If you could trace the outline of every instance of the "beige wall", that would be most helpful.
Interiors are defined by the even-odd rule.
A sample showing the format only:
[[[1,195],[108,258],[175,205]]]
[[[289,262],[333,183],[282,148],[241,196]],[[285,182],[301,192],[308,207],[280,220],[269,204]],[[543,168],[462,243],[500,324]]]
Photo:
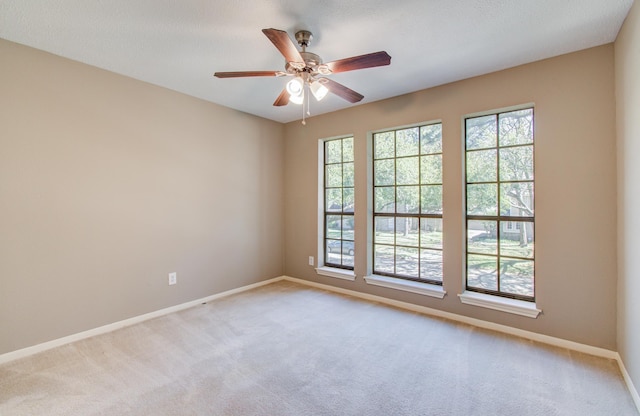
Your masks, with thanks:
[[[0,299],[0,354],[275,276],[284,274],[409,302],[605,348],[616,349],[616,176],[613,45],[608,45],[310,119],[304,128],[298,121],[284,126],[15,44],[0,40]],[[534,102],[536,109],[536,232],[537,304],[545,312],[535,320],[461,304],[456,295],[463,290],[462,169],[462,115]],[[361,277],[367,272],[367,135],[369,131],[440,119],[444,130],[445,288],[449,294],[442,300],[367,285]],[[317,253],[317,139],[353,133],[356,139],[356,282],[347,282],[317,275],[306,261]],[[167,286],[167,272],[178,271],[178,286]]]
[[[272,122],[9,42],[0,39],[0,354],[277,276],[283,274],[283,171],[283,125]],[[178,272],[178,285],[168,286],[167,273]]]
[[[618,163],[618,261],[619,272],[618,279],[618,350],[635,385],[636,389],[640,388],[640,303],[637,298],[640,291],[640,216],[637,211],[640,206],[640,165],[638,157],[640,153],[640,62],[640,4],[635,1],[615,44]]]
[[[613,44],[591,49],[415,93],[312,118],[303,127],[299,122],[287,123],[285,130],[285,273],[291,276],[400,300],[603,348],[616,350],[616,171],[614,73]],[[466,114],[501,108],[535,102],[536,120],[536,272],[537,304],[544,312],[536,320],[462,304],[457,296],[463,289],[463,256],[462,117]],[[443,300],[368,285],[362,280],[367,271],[367,133],[371,131],[438,119],[443,121],[444,159],[444,285],[447,295]],[[354,133],[356,145],[356,282],[350,282],[317,275],[308,262],[308,256],[317,254],[317,211],[318,139]]]

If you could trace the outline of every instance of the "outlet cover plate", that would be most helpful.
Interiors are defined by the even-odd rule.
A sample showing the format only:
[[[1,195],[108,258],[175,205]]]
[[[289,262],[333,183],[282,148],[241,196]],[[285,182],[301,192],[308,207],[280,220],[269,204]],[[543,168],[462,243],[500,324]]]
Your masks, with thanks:
[[[169,285],[175,285],[177,282],[177,273],[175,272],[171,273],[169,273],[169,277],[168,279]]]

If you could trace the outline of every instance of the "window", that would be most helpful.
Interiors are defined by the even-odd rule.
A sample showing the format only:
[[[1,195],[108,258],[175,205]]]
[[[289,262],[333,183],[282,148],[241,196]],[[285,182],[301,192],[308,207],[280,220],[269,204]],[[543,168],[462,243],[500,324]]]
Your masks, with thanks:
[[[442,243],[442,125],[438,123],[375,133],[373,137],[373,274],[433,284],[442,285],[443,256]]]
[[[355,249],[354,242],[354,162],[353,137],[334,139],[324,141],[324,266],[353,270]]]
[[[534,273],[534,117],[533,108],[468,118],[465,122],[466,188],[466,290],[534,302],[535,298]]]

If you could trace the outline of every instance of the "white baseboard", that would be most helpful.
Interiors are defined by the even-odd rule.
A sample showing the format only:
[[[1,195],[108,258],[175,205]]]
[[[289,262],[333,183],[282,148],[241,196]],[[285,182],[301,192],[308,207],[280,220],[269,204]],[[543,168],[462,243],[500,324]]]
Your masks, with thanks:
[[[626,384],[629,390],[633,400],[639,413],[640,413],[640,395],[634,384],[627,370],[621,357],[618,353],[616,359]]]
[[[158,317],[193,307],[197,305],[273,283],[283,280],[289,281],[321,289],[385,304],[403,309],[438,317],[520,337],[527,339],[592,355],[616,360],[635,404],[640,413],[640,396],[633,383],[618,352],[519,329],[448,312],[383,297],[287,276],[281,276],[223,292],[135,317],[36,345],[0,355],[0,364],[22,358],[60,346],[84,339],[110,332]]]
[[[638,410],[640,413],[640,397],[629,374],[628,373],[618,352],[549,336],[494,323],[452,313],[387,298],[305,280],[283,275],[281,280],[285,280],[321,289],[335,292],[408,310],[455,321],[531,340],[550,345],[609,359],[613,359],[617,361],[627,387]]]
[[[186,309],[221,298],[249,290],[283,280],[282,276],[278,277],[233,289],[206,297],[134,317],[88,330],[68,336],[46,342],[0,355],[0,364],[22,358],[77,341],[114,331],[129,326],[168,314]]]
[[[385,304],[396,307],[416,312],[439,317],[471,325],[478,327],[516,336],[550,345],[551,345],[610,359],[617,359],[618,353],[614,351],[562,339],[511,327],[461,315],[387,298],[314,282],[287,276],[284,276],[284,280],[290,281],[310,286]]]

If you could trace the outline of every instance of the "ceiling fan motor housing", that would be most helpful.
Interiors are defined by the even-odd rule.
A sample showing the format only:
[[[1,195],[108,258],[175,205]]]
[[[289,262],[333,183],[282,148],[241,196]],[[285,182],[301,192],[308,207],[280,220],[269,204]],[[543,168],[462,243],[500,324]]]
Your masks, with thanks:
[[[313,37],[311,32],[306,30],[300,30],[295,33],[295,36],[296,40],[301,47],[306,47],[310,45],[311,40]]]
[[[300,52],[300,54],[303,59],[305,64],[304,68],[299,68],[295,63],[287,62],[285,64],[285,70],[289,73],[295,74],[296,73],[302,72],[317,73],[318,66],[322,64],[322,60],[319,55],[309,52]]]

